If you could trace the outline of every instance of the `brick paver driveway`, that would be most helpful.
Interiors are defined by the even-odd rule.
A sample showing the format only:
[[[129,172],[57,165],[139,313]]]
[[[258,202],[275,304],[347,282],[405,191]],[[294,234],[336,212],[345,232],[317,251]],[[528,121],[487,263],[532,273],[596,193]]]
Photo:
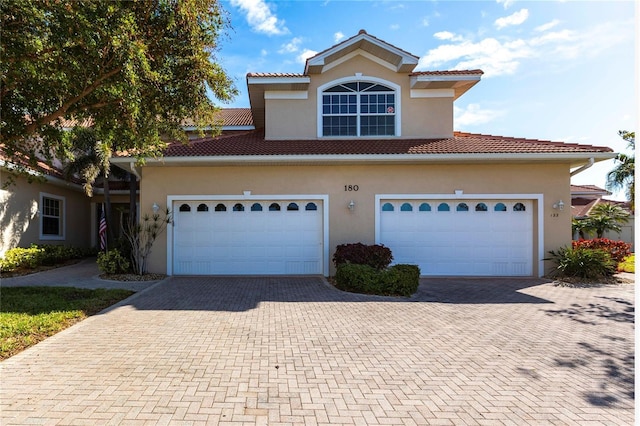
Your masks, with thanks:
[[[1,364],[1,424],[382,424],[478,424],[633,425],[634,335],[633,285],[580,288],[557,287],[546,281],[529,279],[424,279],[418,294],[409,300],[352,295],[336,291],[319,278],[170,278],[105,313],[92,317]]]

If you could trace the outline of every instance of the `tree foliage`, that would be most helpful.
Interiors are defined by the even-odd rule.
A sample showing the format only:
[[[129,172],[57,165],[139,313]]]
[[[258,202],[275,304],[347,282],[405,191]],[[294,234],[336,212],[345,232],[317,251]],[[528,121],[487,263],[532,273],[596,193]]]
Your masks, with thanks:
[[[600,202],[593,207],[585,218],[574,218],[572,221],[572,229],[574,234],[577,232],[582,239],[586,238],[586,234],[595,233],[598,238],[602,238],[606,231],[611,231],[619,233],[622,232],[621,225],[628,223],[630,216],[629,212],[617,205],[606,202]]]
[[[20,153],[29,155],[31,160],[54,157],[65,159],[72,142],[61,129],[62,119],[88,123],[93,127],[97,139],[112,151],[125,150],[139,158],[160,155],[163,147],[162,136],[185,141],[181,127],[186,120],[201,128],[214,125],[216,108],[211,97],[227,102],[237,93],[234,84],[217,62],[215,55],[220,37],[228,26],[226,15],[216,0],[63,1],[59,0],[5,0],[0,3],[3,36],[0,48],[0,99],[2,119],[0,123],[0,145],[10,160]]]
[[[614,190],[625,189],[627,198],[631,203],[632,210],[634,210],[635,198],[635,156],[621,153],[616,157],[616,164],[613,170],[610,171],[607,176],[607,189]],[[628,147],[633,150],[635,149],[635,132],[622,130],[617,133],[628,143]]]

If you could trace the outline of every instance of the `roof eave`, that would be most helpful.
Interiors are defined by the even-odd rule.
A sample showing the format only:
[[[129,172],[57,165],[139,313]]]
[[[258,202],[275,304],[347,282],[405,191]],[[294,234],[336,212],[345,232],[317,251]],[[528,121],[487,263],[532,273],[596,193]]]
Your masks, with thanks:
[[[352,163],[389,164],[453,163],[458,162],[464,163],[485,162],[550,162],[569,162],[571,168],[587,163],[591,157],[598,162],[616,157],[614,152],[582,152],[580,153],[476,153],[454,154],[349,154],[287,155],[240,155],[218,156],[181,156],[165,157],[157,159],[146,159],[145,166],[163,166],[244,165],[271,164],[275,165],[298,164],[348,164]],[[134,163],[130,157],[117,157],[110,160],[114,163],[134,167]]]

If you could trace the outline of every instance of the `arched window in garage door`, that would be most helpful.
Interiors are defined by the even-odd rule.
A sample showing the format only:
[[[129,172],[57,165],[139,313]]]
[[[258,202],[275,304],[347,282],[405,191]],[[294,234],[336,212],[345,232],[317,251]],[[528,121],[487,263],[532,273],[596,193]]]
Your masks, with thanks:
[[[506,212],[507,210],[506,205],[503,203],[497,203],[494,207],[494,211],[501,212]]]

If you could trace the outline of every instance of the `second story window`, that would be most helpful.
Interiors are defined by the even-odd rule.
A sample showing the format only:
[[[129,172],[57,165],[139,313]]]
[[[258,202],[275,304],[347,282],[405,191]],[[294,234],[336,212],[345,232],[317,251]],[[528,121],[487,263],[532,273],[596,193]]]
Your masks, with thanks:
[[[346,82],[328,88],[322,92],[322,136],[396,136],[396,97],[395,90],[382,84],[369,82]]]

